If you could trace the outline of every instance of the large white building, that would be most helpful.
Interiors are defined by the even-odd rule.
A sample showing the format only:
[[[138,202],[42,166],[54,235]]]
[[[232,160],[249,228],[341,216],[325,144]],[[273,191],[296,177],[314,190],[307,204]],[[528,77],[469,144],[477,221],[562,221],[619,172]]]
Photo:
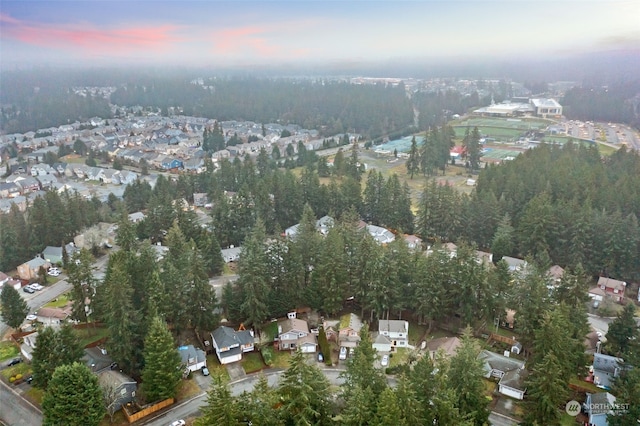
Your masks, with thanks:
[[[552,116],[554,117],[562,115],[562,107],[556,100],[552,99],[530,99],[529,103],[533,106],[535,115],[543,117]]]
[[[521,103],[506,101],[498,104],[494,103],[488,106],[480,108],[473,112],[485,115],[502,117],[519,116],[530,114],[542,117],[558,117],[562,115],[562,106],[554,99],[539,98],[535,99],[530,99],[528,103]]]

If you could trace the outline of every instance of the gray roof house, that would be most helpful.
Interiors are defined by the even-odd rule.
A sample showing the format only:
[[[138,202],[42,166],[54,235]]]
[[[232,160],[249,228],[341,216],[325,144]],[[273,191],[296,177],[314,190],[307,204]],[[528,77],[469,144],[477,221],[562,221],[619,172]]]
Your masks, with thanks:
[[[615,378],[617,378],[624,367],[624,361],[623,359],[599,353],[595,353],[593,363],[593,379],[596,386],[606,389],[610,389]]]
[[[588,424],[595,426],[608,426],[607,416],[614,413],[614,408],[616,405],[616,397],[607,392],[603,392],[601,393],[586,393],[586,400],[583,406],[584,410],[588,417]]]
[[[244,352],[254,351],[254,339],[253,332],[248,330],[237,331],[229,327],[221,326],[211,333],[214,350],[221,364],[225,364],[240,361]]]
[[[117,411],[124,405],[134,400],[136,395],[137,387],[137,382],[133,379],[119,371],[115,370],[107,370],[98,374],[98,380],[101,388],[112,395],[111,406],[107,407],[108,411],[113,412]]]
[[[242,251],[241,247],[231,247],[233,248],[223,249],[221,250],[221,254],[226,264],[227,263],[234,262],[239,260]]]
[[[195,372],[206,366],[206,353],[202,350],[192,345],[188,345],[184,346],[181,346],[177,349],[181,357],[182,363],[190,372]]]
[[[100,347],[97,346],[93,347],[84,349],[84,356],[81,358],[84,363],[93,373],[97,374],[102,372],[106,370],[110,370],[115,369],[117,365],[114,361],[108,354],[106,350]]]
[[[499,392],[510,397],[522,400],[526,391],[525,380],[528,374],[525,368],[525,362],[495,353],[484,349],[479,355],[478,358],[483,364],[486,379],[493,377],[501,379],[498,383],[499,387]]]
[[[62,247],[47,246],[43,251],[42,255],[46,261],[53,264],[57,264],[62,263],[63,259],[63,251]],[[69,257],[73,256],[77,250],[74,243],[69,243],[64,246]]]

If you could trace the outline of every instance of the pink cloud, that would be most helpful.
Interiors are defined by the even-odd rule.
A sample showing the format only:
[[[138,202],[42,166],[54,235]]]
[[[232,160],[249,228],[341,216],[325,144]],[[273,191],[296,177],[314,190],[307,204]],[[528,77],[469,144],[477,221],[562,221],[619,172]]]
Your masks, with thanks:
[[[166,48],[168,44],[184,41],[173,33],[180,28],[173,25],[147,26],[135,26],[115,28],[99,28],[88,25],[71,25],[49,24],[21,21],[8,15],[0,14],[0,24],[2,24],[2,37],[37,46],[55,48],[77,48],[89,51],[116,52],[130,51],[146,49],[158,50]]]
[[[296,38],[295,31],[304,30],[304,24],[299,22],[292,24],[281,23],[276,26],[272,24],[260,26],[247,26],[214,31],[212,35],[213,41],[213,53],[223,55],[231,55],[235,54],[242,55],[250,54],[262,57],[279,57],[288,56],[299,57],[308,56],[312,51],[307,48],[299,48],[294,46],[296,43]],[[287,39],[286,44],[278,41],[283,39]],[[287,31],[289,35],[282,34]]]

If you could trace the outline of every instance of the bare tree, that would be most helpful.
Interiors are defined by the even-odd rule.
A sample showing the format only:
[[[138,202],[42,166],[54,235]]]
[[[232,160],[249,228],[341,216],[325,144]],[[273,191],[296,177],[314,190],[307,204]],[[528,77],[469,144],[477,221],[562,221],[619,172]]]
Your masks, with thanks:
[[[115,412],[118,411],[118,407],[117,403],[120,397],[120,393],[117,388],[114,384],[108,383],[101,386],[103,394],[103,400],[108,414],[110,418],[110,422],[113,423],[114,419]]]

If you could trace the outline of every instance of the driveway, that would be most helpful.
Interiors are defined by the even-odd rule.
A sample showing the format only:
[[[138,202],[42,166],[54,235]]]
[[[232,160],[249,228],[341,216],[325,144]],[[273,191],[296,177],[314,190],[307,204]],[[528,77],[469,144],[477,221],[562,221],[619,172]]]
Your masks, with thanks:
[[[35,406],[20,396],[4,382],[0,381],[0,413],[0,419],[8,425],[15,426],[37,426],[42,424],[43,420],[40,410]]]
[[[232,382],[236,380],[244,378],[246,376],[246,372],[244,370],[240,362],[233,362],[235,363],[227,364],[226,367],[227,371],[229,375],[230,381]]]

